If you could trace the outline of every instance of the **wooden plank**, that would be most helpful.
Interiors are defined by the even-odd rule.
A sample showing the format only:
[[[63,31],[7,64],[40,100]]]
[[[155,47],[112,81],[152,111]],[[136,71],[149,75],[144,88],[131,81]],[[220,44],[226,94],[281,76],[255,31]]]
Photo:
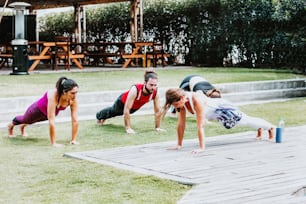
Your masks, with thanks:
[[[31,60],[44,60],[51,59],[51,56],[49,55],[40,56],[38,55],[32,55],[28,56],[28,59]]]
[[[13,55],[11,54],[0,54],[0,58],[13,58]]]
[[[127,59],[133,59],[140,58],[144,58],[145,54],[126,54],[122,55],[122,58]]]
[[[265,140],[257,141],[254,139],[255,131],[211,138],[206,138],[207,150],[201,154],[195,155],[190,154],[190,151],[198,146],[198,139],[190,140],[184,140],[184,148],[179,151],[169,151],[165,149],[172,144],[170,142],[151,144],[97,151],[80,153],[82,159],[94,160],[100,163],[114,166],[115,167],[175,180],[182,183],[199,184],[185,195],[178,203],[267,203],[302,203],[305,199],[290,195],[300,188],[305,185],[306,177],[306,164],[304,156],[306,152],[304,145],[306,142],[306,137],[303,136],[306,130],[306,126],[293,128],[286,128],[283,143],[279,144]],[[176,141],[171,142],[175,145]]]

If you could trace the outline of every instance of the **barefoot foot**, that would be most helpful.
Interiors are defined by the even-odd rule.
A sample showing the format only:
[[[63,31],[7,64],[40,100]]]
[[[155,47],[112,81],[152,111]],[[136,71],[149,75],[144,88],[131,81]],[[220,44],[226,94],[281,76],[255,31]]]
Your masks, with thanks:
[[[274,137],[274,128],[270,128],[268,131],[269,136],[269,140],[272,141],[273,141]]]
[[[103,125],[105,121],[105,119],[100,119],[102,120],[97,120],[97,124],[99,125]]]
[[[261,140],[262,138],[262,128],[260,128],[257,130],[257,134],[256,138],[257,140]]]

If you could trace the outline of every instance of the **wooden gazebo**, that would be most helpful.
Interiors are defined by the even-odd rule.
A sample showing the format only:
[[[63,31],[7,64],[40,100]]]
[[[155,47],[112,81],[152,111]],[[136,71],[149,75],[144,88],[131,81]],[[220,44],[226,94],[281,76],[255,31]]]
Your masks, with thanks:
[[[130,24],[130,28],[131,38],[132,42],[136,42],[142,38],[143,23],[142,0],[7,0],[0,0],[0,7],[3,7],[14,2],[26,2],[32,5],[28,8],[32,14],[35,10],[51,8],[67,7],[72,6],[74,7],[74,31],[77,41],[82,42],[81,33],[86,34],[86,25],[83,23],[86,22],[85,15],[84,6],[86,5],[103,4],[107,3],[126,2],[130,2],[130,18],[131,16]]]

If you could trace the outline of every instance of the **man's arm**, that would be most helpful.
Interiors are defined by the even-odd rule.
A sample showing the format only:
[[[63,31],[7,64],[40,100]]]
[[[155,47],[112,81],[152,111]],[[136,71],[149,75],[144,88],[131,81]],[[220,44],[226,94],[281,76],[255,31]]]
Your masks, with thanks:
[[[137,88],[134,86],[132,86],[127,97],[124,107],[123,116],[124,114],[124,119],[125,129],[127,133],[135,133],[133,129],[131,128],[130,115],[130,111],[137,96]]]

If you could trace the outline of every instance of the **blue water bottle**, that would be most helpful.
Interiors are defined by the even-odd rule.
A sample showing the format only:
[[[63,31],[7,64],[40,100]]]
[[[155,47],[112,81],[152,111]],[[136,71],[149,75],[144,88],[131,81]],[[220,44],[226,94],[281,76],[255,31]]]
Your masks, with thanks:
[[[276,143],[281,143],[282,141],[282,136],[285,125],[285,122],[283,118],[280,118],[278,126],[276,129]]]

